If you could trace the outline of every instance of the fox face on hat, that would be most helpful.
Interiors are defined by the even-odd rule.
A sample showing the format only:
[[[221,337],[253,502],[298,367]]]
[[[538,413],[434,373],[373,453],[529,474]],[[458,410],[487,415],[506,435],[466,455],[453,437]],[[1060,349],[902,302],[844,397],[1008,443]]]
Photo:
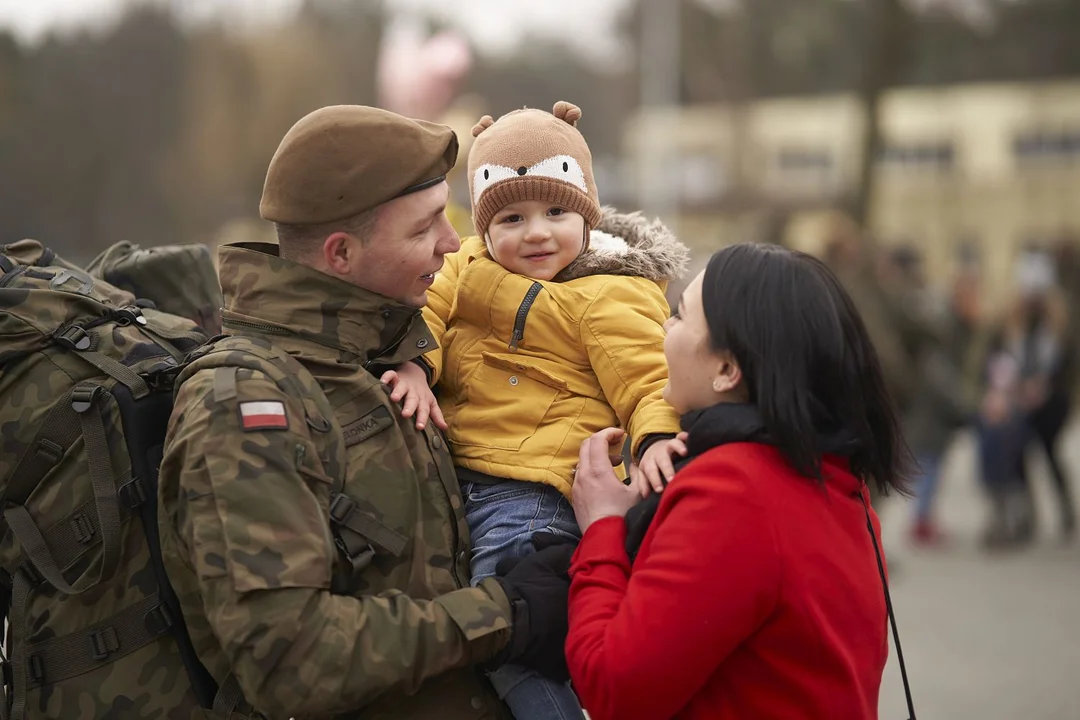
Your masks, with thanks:
[[[600,221],[601,211],[592,169],[591,152],[576,125],[582,114],[580,109],[572,104],[560,101],[555,105],[552,113],[536,109],[524,109],[511,112],[494,121],[490,116],[483,117],[472,130],[475,141],[468,158],[468,175],[474,222],[478,233],[485,238],[493,217],[502,208],[517,201],[532,200],[552,203],[582,215],[588,228],[596,228]]]

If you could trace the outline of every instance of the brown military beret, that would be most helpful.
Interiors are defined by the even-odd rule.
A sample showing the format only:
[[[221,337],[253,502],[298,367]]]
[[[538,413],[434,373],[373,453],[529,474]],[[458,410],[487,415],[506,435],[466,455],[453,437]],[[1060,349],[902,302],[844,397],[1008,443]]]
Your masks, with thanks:
[[[352,217],[397,197],[438,184],[455,164],[458,146],[457,138],[450,127],[404,117],[382,109],[353,105],[323,107],[302,118],[285,135],[269,165],[260,206],[260,214],[265,220],[288,225],[321,224]]]

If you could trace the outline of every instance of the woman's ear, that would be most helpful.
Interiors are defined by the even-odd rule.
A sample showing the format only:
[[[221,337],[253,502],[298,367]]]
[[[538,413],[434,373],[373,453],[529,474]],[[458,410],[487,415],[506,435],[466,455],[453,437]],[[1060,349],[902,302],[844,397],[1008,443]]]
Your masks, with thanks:
[[[730,395],[742,386],[742,373],[737,361],[731,352],[725,351],[720,354],[712,384],[713,391],[719,395]]]

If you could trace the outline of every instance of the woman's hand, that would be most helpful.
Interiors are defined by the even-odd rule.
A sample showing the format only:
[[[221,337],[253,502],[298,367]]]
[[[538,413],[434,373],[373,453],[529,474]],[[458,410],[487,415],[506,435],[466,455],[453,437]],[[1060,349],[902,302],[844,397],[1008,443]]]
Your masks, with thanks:
[[[623,462],[620,451],[626,432],[617,428],[608,428],[593,435],[582,443],[579,455],[579,463],[574,476],[572,499],[577,522],[583,535],[594,521],[611,516],[624,517],[627,511],[642,499],[637,490],[622,483],[612,469]]]

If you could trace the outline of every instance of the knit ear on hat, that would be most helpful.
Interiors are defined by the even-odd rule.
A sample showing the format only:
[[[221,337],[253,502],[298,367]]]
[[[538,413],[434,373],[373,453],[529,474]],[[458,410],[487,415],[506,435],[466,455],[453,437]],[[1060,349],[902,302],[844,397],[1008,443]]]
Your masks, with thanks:
[[[577,121],[582,117],[582,111],[577,106],[565,101],[559,101],[554,106],[552,113],[555,117],[560,119],[566,122],[572,126],[576,126]]]
[[[473,126],[471,133],[473,137],[478,137],[481,133],[494,124],[494,119],[489,115],[485,115]]]

